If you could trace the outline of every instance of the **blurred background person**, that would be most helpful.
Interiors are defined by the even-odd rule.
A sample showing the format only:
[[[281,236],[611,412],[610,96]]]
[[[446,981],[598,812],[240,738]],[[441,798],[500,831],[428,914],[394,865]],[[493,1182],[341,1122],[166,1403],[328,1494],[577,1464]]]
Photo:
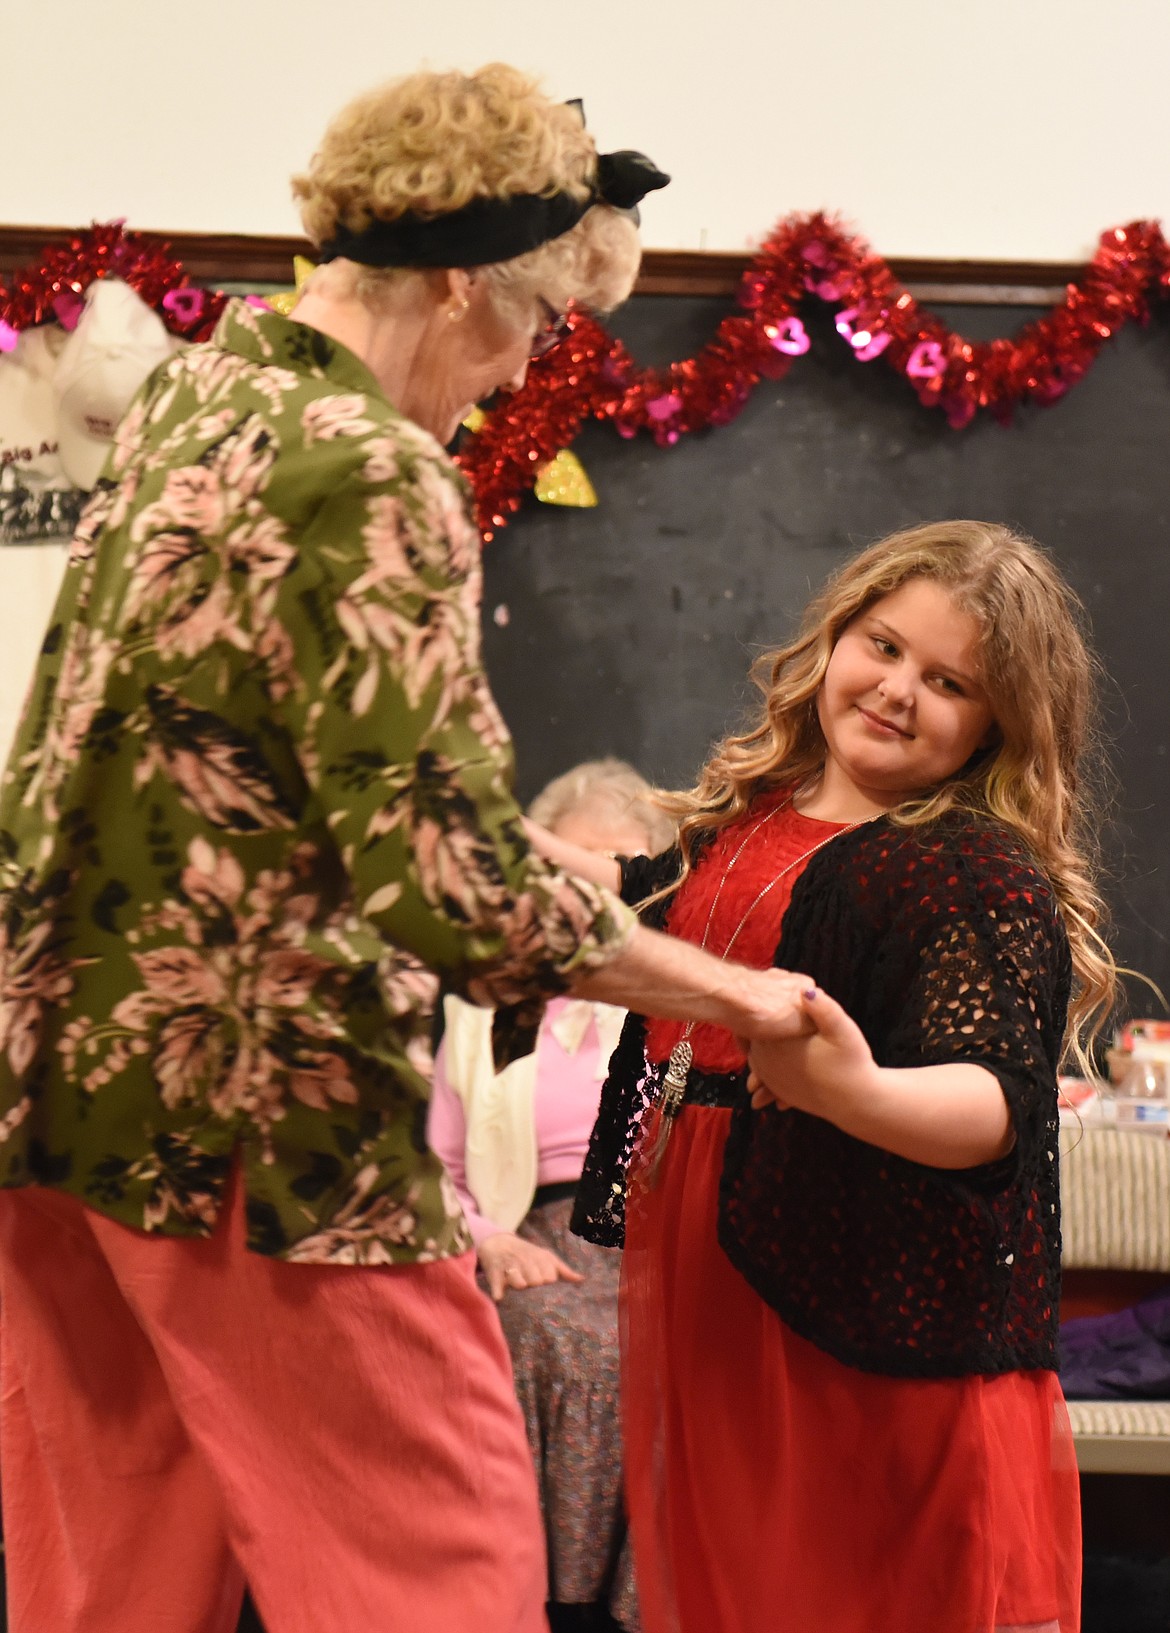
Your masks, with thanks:
[[[622,1629],[638,1629],[632,1553],[627,1541],[622,1495],[619,1407],[618,1284],[621,1254],[591,1245],[569,1232],[569,1219],[609,1058],[621,1031],[625,1010],[569,996],[552,1000],[540,1030],[536,1052],[497,1073],[492,1065],[491,1014],[450,995],[444,1001],[445,1032],[437,1057],[428,1136],[455,1182],[489,1289],[499,1306],[539,1482],[549,1550],[550,1608],[554,1629],[592,1626],[603,1602]],[[612,757],[579,765],[550,783],[531,804],[528,817],[562,839],[602,854],[656,855],[674,841],[674,824],[652,803],[651,788],[631,766]]]

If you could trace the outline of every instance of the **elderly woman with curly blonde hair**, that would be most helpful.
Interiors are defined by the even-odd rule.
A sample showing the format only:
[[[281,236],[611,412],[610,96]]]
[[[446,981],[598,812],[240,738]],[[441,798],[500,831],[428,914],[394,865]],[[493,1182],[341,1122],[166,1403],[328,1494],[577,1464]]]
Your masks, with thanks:
[[[161,365],[130,408],[81,524],[0,795],[0,1441],[11,1626],[106,1633],[219,1633],[233,1626],[246,1578],[265,1624],[281,1633],[534,1633],[544,1625],[545,1568],[535,1483],[495,1312],[476,1288],[470,1240],[453,1188],[425,1138],[437,980],[497,1011],[500,1060],[530,1044],[542,1001],[562,992],[722,1023],[741,1036],[785,1036],[798,1026],[798,981],[731,967],[642,929],[611,893],[533,856],[511,790],[511,749],[479,664],[479,552],[460,476],[442,449],[472,402],[520,382],[570,302],[608,307],[629,293],[639,253],[630,207],[664,177],[638,155],[599,157],[576,109],[551,103],[523,76],[497,65],[472,76],[418,74],[361,100],[338,119],[296,190],[322,264],[290,318],[234,301],[211,339]]]
[[[516,71],[497,64],[472,77],[419,75],[356,101],[331,127],[307,174],[294,182],[307,232],[326,265],[312,277],[294,315],[358,352],[401,413],[448,443],[472,406],[497,388],[522,386],[529,361],[559,339],[569,305],[608,311],[628,296],[641,253],[633,205],[668,179],[639,153],[598,156],[576,104],[550,104]]]

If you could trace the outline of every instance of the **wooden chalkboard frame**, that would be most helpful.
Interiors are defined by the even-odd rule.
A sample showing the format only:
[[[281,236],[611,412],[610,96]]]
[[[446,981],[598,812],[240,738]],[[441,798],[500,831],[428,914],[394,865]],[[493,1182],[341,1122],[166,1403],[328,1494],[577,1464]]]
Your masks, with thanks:
[[[957,304],[1036,307],[1055,304],[1064,298],[1067,284],[1083,273],[1085,263],[1028,262],[892,258],[887,264],[918,301]],[[195,281],[213,285],[289,283],[293,256],[310,254],[308,241],[296,236],[222,234],[160,231],[157,236],[164,239]],[[733,296],[751,257],[746,253],[651,250],[646,251],[635,293],[642,295]],[[38,260],[47,248],[65,248],[82,228],[56,226],[0,225],[0,277]]]

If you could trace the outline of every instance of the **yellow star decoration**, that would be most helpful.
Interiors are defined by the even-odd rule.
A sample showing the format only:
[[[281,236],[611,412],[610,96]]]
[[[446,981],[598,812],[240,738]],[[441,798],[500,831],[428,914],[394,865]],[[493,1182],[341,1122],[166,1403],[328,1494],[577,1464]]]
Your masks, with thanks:
[[[295,288],[268,294],[264,298],[271,308],[282,315],[288,316],[299,298],[305,283],[315,268],[314,264],[305,257],[297,255],[293,260]]]
[[[579,459],[570,449],[563,449],[551,460],[538,468],[534,490],[537,499],[544,503],[577,508],[592,508],[598,505],[597,494]],[[478,434],[486,422],[487,416],[483,409],[477,406],[472,409],[462,422],[463,427],[472,435]]]
[[[539,469],[534,492],[542,503],[578,508],[592,508],[598,505],[597,494],[585,470],[577,456],[570,449],[562,449],[554,458]]]

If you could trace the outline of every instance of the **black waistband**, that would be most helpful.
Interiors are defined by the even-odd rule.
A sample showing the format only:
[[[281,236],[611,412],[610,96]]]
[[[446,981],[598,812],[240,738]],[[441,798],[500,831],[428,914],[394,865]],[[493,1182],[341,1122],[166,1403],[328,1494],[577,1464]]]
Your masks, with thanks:
[[[688,1073],[682,1104],[709,1107],[732,1108],[744,1098],[746,1075],[746,1069],[742,1068],[732,1073],[709,1073],[693,1066]],[[665,1074],[666,1062],[653,1066],[653,1073],[660,1083]]]
[[[569,1180],[537,1186],[531,1206],[533,1208],[541,1207],[554,1202],[575,1198],[579,1184],[579,1180]]]

